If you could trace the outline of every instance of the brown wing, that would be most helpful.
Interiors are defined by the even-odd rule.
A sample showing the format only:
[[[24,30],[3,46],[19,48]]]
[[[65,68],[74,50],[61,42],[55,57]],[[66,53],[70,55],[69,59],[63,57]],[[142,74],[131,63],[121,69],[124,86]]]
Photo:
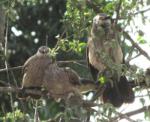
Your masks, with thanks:
[[[22,71],[24,73],[27,71],[28,67],[28,65],[29,67],[31,63],[34,62],[35,58],[36,60],[36,55],[31,56],[28,60],[27,58],[27,61],[24,63]]]
[[[86,49],[86,58],[87,64],[90,69],[91,74],[94,80],[96,81],[97,80],[97,76],[99,71],[95,68],[94,69],[94,65],[93,67],[92,65],[89,61],[89,48],[90,44],[88,42]],[[90,38],[89,37],[89,39],[90,39]]]
[[[88,79],[82,78],[80,78],[78,74],[76,73],[78,72],[76,72],[72,69],[68,67],[64,68],[64,69],[67,74],[69,78],[69,81],[74,88],[77,88],[78,91],[80,91],[80,93],[86,93],[90,91],[95,91],[96,89],[96,85],[94,81]]]
[[[39,56],[35,55],[31,57],[25,62],[24,67],[24,71],[25,69],[22,83],[22,87],[42,87],[44,74],[45,70],[45,69],[51,61],[48,56]]]
[[[69,82],[74,85],[79,85],[80,83],[79,79],[79,75],[72,69],[68,67],[65,67],[64,70],[67,74],[69,79]]]
[[[60,68],[55,64],[50,64],[48,68],[46,69],[44,77],[44,86],[48,91],[50,96],[56,99],[60,98],[65,99],[67,98],[68,94],[74,92],[74,90],[73,86],[70,82],[70,80],[68,76],[68,73],[63,69],[65,68]]]

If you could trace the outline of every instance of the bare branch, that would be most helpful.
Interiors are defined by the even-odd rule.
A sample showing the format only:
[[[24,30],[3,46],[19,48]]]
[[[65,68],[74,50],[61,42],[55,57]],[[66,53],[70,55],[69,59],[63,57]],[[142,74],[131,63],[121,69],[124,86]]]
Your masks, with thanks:
[[[134,15],[141,14],[139,13],[144,13],[148,11],[150,11],[150,7],[143,10],[140,10],[134,13]]]
[[[144,55],[150,62],[150,57],[138,44],[134,42],[134,41],[129,34],[125,31],[123,31],[123,34],[125,38],[129,40],[134,47],[138,49],[141,54]]]
[[[126,61],[126,63],[128,63],[132,60],[140,56],[142,54],[140,53],[139,53],[133,57],[128,57]]]
[[[80,65],[81,65],[86,68],[88,68],[86,66],[81,63],[85,63],[87,61],[83,60],[70,60],[68,61],[58,61],[57,60],[58,64],[62,65],[63,64],[74,63]],[[18,67],[14,67],[8,68],[0,69],[0,72],[3,72],[8,70],[9,71],[15,70],[19,70],[23,68],[23,66],[16,66]]]
[[[67,61],[58,61],[57,60],[58,64],[62,64],[75,63],[86,63],[86,61],[84,60],[69,60]]]
[[[130,122],[136,122],[136,121],[132,119],[128,116],[116,111],[116,112],[119,116],[119,118],[116,118],[120,120],[120,116],[122,116],[127,120]],[[113,121],[117,121],[115,120],[110,120]]]
[[[137,114],[145,112],[146,110],[150,110],[150,104],[149,106],[145,106],[136,110],[123,114],[121,114],[117,117],[116,117],[111,120],[115,120],[120,119],[120,120],[126,118],[124,117],[129,117]]]

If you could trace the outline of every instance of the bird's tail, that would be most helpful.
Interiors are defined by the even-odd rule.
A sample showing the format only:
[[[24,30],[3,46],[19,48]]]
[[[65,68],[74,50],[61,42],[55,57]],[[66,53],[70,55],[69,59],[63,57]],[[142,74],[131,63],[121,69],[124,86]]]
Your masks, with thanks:
[[[103,93],[102,96],[103,101],[104,103],[108,102],[112,104],[112,105],[116,107],[120,107],[123,103],[132,103],[134,100],[134,93],[131,86],[129,85],[128,81],[125,76],[121,76],[120,79],[121,80],[112,86],[110,82],[107,82]]]
[[[79,91],[82,93],[88,93],[94,91],[96,91],[97,87],[97,86],[93,80],[86,79],[84,78],[80,78],[79,80],[80,84],[75,86],[79,89]]]
[[[119,90],[123,98],[125,104],[126,103],[132,103],[134,101],[134,97],[135,99],[134,93],[131,86],[130,85],[126,77],[125,76],[121,76],[120,78],[120,82],[118,84]]]

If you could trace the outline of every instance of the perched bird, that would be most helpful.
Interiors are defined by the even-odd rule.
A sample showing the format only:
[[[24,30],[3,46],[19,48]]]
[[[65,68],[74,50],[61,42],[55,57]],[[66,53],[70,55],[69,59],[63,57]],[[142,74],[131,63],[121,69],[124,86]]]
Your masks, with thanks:
[[[104,91],[102,96],[104,103],[109,102],[113,104],[113,105],[117,107],[121,106],[124,102],[128,103],[133,102],[134,98],[134,94],[125,76],[122,76],[122,72],[118,73],[116,69],[112,67],[117,65],[121,65],[123,62],[123,55],[122,50],[116,37],[116,33],[115,33],[111,19],[111,17],[104,13],[102,13],[97,15],[93,18],[93,20],[90,37],[89,37],[87,45],[87,61],[93,78],[96,82],[99,78],[99,75],[102,74],[107,77],[106,73],[107,74],[112,74],[108,77],[111,82],[106,82]],[[109,71],[109,73],[106,72]]]
[[[45,70],[48,66],[50,64],[53,62],[51,57],[49,55],[49,48],[45,46],[41,46],[38,50],[37,53],[32,56],[28,59],[27,60],[24,65],[23,68],[24,76],[23,74],[22,84],[22,88],[23,90],[28,89],[41,89],[43,84],[43,80],[45,72]],[[27,96],[25,95],[19,95],[20,98]]]
[[[78,74],[73,70],[70,68],[66,67],[62,68],[57,65],[57,63],[51,55],[50,52],[49,48],[45,46],[41,46],[38,50],[37,53],[32,56],[25,62],[23,70],[24,72],[22,83],[22,88],[23,90],[28,89],[40,89],[44,87],[48,91],[49,95],[55,99],[61,98],[62,99],[66,99],[66,96],[70,93],[76,94],[78,97],[78,94],[81,98],[81,94],[87,91],[94,90],[96,89],[96,86],[94,82],[87,79],[80,78]],[[37,97],[38,98],[40,97],[32,95],[27,94],[30,96],[35,98]]]
[[[84,79],[80,78],[78,74],[72,69],[68,67],[59,67],[56,62],[52,64],[51,63],[45,71],[44,80],[44,87],[47,89],[50,96],[57,100],[60,98],[63,99],[67,99],[67,98],[71,92],[72,96],[73,95],[80,97],[82,97],[81,94],[88,91],[93,90],[91,91],[96,90],[96,86],[94,82],[86,79]]]
[[[82,118],[81,114],[82,114],[83,109],[87,111],[91,111],[92,109],[91,107],[97,106],[96,104],[90,101],[84,100],[83,101],[82,94],[83,93],[87,91],[96,89],[96,86],[94,82],[93,81],[91,82],[88,80],[80,78],[78,74],[75,71],[68,67],[58,67],[57,63],[52,63],[54,64],[50,64],[48,68],[46,69],[44,77],[44,86],[45,88],[48,92],[48,96],[52,97],[54,99],[59,102],[60,100],[65,102],[65,109],[69,108],[73,114],[74,117],[78,118]],[[71,121],[70,119],[69,121]],[[84,117],[83,118],[84,120]]]
[[[50,53],[50,49],[46,46],[42,46],[38,49],[37,53],[32,56],[25,62],[24,67],[24,73],[22,83],[22,90],[27,89],[44,89],[48,92],[44,93],[51,98],[59,102],[61,101],[65,106],[65,109],[69,108],[73,114],[73,117],[79,118],[79,120],[82,118],[81,115],[83,109],[88,110],[88,111],[93,109],[90,107],[96,106],[96,104],[90,101],[83,100],[82,96],[82,92],[83,93],[90,90],[95,90],[96,86],[94,82],[86,79],[80,78],[80,77],[73,69],[66,67],[59,67],[53,57]],[[17,95],[21,98],[25,98],[28,96],[30,96],[37,99],[41,97],[39,95],[27,94],[19,94],[21,95]],[[72,121],[71,117],[69,121]]]

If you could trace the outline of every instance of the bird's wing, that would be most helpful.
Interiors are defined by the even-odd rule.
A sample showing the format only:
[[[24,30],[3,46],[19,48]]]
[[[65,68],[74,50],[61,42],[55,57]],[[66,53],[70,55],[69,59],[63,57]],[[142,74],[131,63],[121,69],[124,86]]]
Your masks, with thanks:
[[[99,71],[95,68],[93,68],[95,67],[91,65],[89,61],[89,45],[90,47],[89,43],[86,48],[86,58],[87,64],[90,69],[90,71],[92,76],[95,81],[97,80],[97,76]]]
[[[77,90],[81,92],[79,93],[86,93],[90,91],[95,91],[96,89],[96,85],[94,81],[88,79],[82,78],[80,78],[78,74],[73,70],[72,69],[67,67],[66,69],[65,67],[65,73],[66,71],[68,78],[69,76],[69,81],[73,87],[79,89]]]
[[[79,79],[79,75],[72,69],[68,67],[65,67],[64,70],[67,74],[68,76],[69,82],[74,85],[79,85],[80,84]]]
[[[36,58],[36,56],[34,55],[32,56],[28,59],[27,60],[24,64],[23,67],[22,72],[25,73],[26,73],[27,70],[31,63],[32,61],[33,63]]]

